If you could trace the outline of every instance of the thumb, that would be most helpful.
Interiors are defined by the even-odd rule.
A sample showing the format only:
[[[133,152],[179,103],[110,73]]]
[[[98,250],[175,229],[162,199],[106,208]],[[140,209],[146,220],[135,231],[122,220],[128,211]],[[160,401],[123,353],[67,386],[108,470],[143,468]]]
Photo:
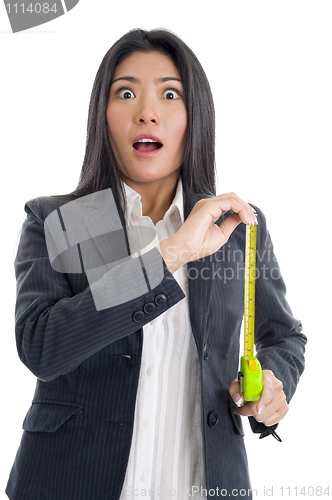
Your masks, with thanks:
[[[226,238],[226,242],[228,240],[231,234],[241,222],[242,222],[240,217],[237,213],[233,213],[233,214],[228,216],[219,226]]]
[[[238,406],[242,405],[244,403],[244,399],[242,393],[240,393],[240,387],[238,379],[233,379],[231,383],[229,388],[229,392],[233,400],[237,405]]]

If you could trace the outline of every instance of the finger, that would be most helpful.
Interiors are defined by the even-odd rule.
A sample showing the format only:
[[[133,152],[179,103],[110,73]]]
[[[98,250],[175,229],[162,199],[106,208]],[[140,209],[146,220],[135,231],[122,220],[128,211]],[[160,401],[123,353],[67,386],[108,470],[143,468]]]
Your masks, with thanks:
[[[248,204],[239,199],[231,198],[222,199],[218,202],[218,206],[222,211],[224,213],[230,210],[239,215],[241,221],[247,224],[255,224],[256,220],[255,216]]]
[[[263,384],[263,389],[259,400],[256,406],[256,412],[259,416],[264,410],[271,402],[274,397],[273,391],[274,387],[274,381],[276,380],[274,374],[269,370],[262,370]]]
[[[240,387],[239,382],[237,379],[233,379],[231,383],[229,388],[229,392],[234,402],[235,403],[239,406],[243,404],[244,400],[242,393],[240,393]]]
[[[256,406],[255,402],[246,402],[244,405],[239,408],[238,408],[233,412],[237,415],[244,416],[255,416],[256,412]]]
[[[288,406],[284,392],[276,391],[273,398],[266,408],[262,407],[260,413],[254,416],[258,422],[270,422],[277,418],[276,422],[285,416],[288,410]],[[273,423],[269,423],[270,426]]]
[[[280,422],[286,415],[288,413],[289,409],[289,407],[287,403],[286,404],[284,407],[277,411],[270,417],[264,420],[263,419],[263,423],[267,426],[270,426]]]
[[[193,216],[194,214],[199,217],[200,223],[205,224],[204,219],[215,222],[224,214],[229,211],[231,211],[239,216],[239,220],[235,217],[236,222],[241,221],[247,224],[256,224],[257,220],[252,209],[249,205],[239,198],[234,193],[235,197],[231,197],[233,194],[232,192],[230,195],[222,195],[215,197],[199,200],[196,204],[190,215]],[[235,225],[232,230],[236,227]]]
[[[273,406],[269,407],[275,395],[273,390],[275,381],[277,380],[271,370],[262,370],[263,384],[263,389],[259,401],[255,402],[251,402],[246,404],[246,409],[240,412],[242,416],[255,416],[257,421],[263,421],[265,417],[270,418],[274,412],[278,409],[278,405],[277,401]]]
[[[233,214],[227,217],[219,226],[220,229],[224,235],[225,241],[228,241],[229,238],[232,233],[241,222],[242,222],[241,219],[237,213],[233,213]]]
[[[230,193],[225,193],[217,196],[214,198],[227,199],[234,199],[237,201],[249,210],[254,213],[256,213],[253,207],[252,207],[235,193],[236,192],[228,192]]]
[[[275,411],[278,411],[285,404],[287,404],[282,382],[276,378],[272,371],[268,370],[262,370],[263,382],[263,388],[261,396],[256,408],[257,409],[258,421],[263,421],[266,419],[271,418]]]
[[[256,223],[257,221],[255,217],[252,216],[257,213],[256,212],[254,208],[252,207],[246,202],[239,197],[236,193],[232,192],[228,193],[215,197],[215,199],[226,200],[233,200],[243,207],[247,212],[247,214],[252,223]],[[233,210],[233,208],[229,208],[228,210]],[[237,212],[237,209],[233,211]]]

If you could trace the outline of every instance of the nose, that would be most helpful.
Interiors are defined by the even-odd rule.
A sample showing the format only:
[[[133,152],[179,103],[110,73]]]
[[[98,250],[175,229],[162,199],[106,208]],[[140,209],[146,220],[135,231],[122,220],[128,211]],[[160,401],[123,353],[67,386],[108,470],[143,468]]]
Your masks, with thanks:
[[[160,124],[160,117],[158,111],[158,106],[155,98],[146,96],[138,101],[138,107],[135,120],[135,123],[143,123],[147,124],[151,123]]]

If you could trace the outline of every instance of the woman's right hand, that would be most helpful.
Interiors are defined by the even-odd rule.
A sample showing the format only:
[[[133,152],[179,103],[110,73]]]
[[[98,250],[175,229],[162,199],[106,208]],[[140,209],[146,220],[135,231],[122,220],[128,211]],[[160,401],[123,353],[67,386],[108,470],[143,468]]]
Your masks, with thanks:
[[[254,209],[234,193],[228,193],[213,197],[199,200],[195,205],[184,223],[178,231],[171,237],[160,242],[157,248],[160,252],[170,272],[173,273],[183,265],[194,260],[210,255],[215,252],[227,242],[231,234],[238,225],[242,222],[246,224],[253,224],[257,223]],[[234,211],[219,226],[215,223],[219,218],[229,210]]]

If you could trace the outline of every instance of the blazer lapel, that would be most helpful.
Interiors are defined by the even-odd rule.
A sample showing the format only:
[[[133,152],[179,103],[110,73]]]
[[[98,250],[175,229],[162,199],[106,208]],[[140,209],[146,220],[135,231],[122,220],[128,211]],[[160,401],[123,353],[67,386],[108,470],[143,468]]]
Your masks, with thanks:
[[[197,345],[201,346],[205,336],[207,317],[212,290],[214,281],[213,276],[218,266],[218,262],[216,259],[216,252],[212,255],[187,263],[188,276],[189,298],[189,310],[192,329]],[[197,201],[206,196],[194,194],[184,205],[184,217],[187,218]]]

